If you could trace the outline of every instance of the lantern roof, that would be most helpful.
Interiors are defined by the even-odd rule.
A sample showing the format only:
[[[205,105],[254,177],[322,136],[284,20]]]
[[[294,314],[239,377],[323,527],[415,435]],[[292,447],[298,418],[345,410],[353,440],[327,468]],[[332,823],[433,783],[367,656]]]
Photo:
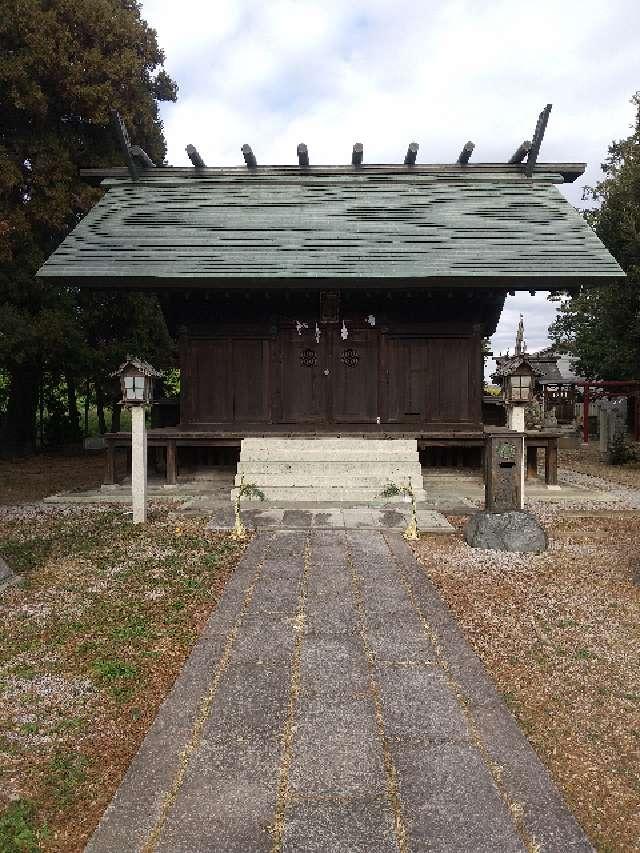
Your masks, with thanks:
[[[504,358],[497,366],[494,376],[502,378],[517,374],[523,368],[528,368],[532,375],[537,376],[542,376],[542,371],[535,366],[529,358],[527,354],[522,354],[509,358]]]
[[[139,371],[142,375],[150,377],[160,377],[163,375],[161,371],[156,370],[151,364],[139,358],[128,356],[126,361],[115,371],[110,375],[114,377],[122,375],[128,368],[132,367]]]

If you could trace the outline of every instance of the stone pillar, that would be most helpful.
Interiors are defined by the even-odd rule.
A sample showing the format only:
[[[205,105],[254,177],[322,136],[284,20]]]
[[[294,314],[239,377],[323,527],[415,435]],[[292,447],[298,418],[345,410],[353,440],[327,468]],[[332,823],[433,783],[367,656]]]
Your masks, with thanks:
[[[145,409],[143,405],[131,407],[132,423],[132,467],[131,482],[132,490],[133,524],[145,523],[146,519],[147,479],[147,440],[145,420]]]
[[[508,408],[507,417],[507,423],[508,429],[517,432],[525,432],[525,411],[523,406],[510,405]]]
[[[599,427],[599,449],[600,459],[605,462],[608,454],[609,440],[609,425],[610,421],[609,414],[609,401],[605,399],[598,401],[597,407],[598,411]]]

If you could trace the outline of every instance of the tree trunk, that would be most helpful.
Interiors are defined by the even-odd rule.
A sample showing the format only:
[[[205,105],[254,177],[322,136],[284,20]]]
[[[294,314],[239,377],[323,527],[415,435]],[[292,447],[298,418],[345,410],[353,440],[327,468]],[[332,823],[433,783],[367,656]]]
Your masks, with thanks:
[[[38,402],[39,416],[39,447],[42,449],[44,445],[44,410],[45,406],[44,393],[44,375],[41,374],[39,384],[38,396],[39,398]]]
[[[77,403],[77,395],[75,382],[72,377],[66,376],[67,396],[67,406],[71,437],[74,442],[80,440],[82,436],[80,424],[80,414]]]
[[[84,436],[87,437],[89,436],[89,421],[90,399],[90,386],[88,381],[86,384],[86,388],[84,406]]]
[[[16,365],[9,370],[9,395],[6,420],[0,445],[0,454],[6,458],[21,457],[33,454],[36,448],[36,415],[38,404],[39,370],[34,364]]]
[[[99,382],[96,380],[95,386],[97,415],[99,426],[99,433],[103,436],[107,431],[106,426],[104,406],[104,395],[103,390]]]
[[[121,406],[118,402],[113,402],[111,412],[112,412],[111,421],[111,432],[119,432],[121,428]]]

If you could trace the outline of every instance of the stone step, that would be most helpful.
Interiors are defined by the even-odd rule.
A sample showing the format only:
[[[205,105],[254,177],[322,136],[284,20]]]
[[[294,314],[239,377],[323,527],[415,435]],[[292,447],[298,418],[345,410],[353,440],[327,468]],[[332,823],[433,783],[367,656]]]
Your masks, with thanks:
[[[411,481],[418,501],[424,499],[422,475],[416,441],[403,439],[380,440],[376,439],[340,438],[314,439],[251,438],[243,440],[233,493],[234,500],[243,475],[245,483],[255,484],[265,493],[267,501],[292,502],[351,502],[383,504],[389,500],[379,496],[391,482],[401,487]]]
[[[420,476],[422,471],[419,461],[400,462],[400,460],[388,461],[360,460],[362,461],[325,459],[323,460],[240,460],[237,469],[237,473],[254,474],[287,474],[294,471],[311,475],[351,476],[360,475],[390,477],[403,475],[409,473],[413,476]]]
[[[389,503],[403,503],[402,497],[384,498],[380,497],[381,488],[325,487],[316,488],[296,487],[273,487],[265,486],[261,488],[265,495],[265,500],[271,502],[312,502],[341,503],[346,502],[382,505]],[[415,489],[416,500],[423,501],[427,498],[422,489]],[[254,506],[261,502],[256,499],[243,501],[244,506]],[[239,489],[234,487],[231,492],[231,501],[235,500]]]
[[[241,461],[257,460],[264,461],[286,461],[290,460],[317,461],[389,461],[410,459],[414,454],[417,460],[416,441],[392,440],[386,441],[351,439],[283,440],[243,439],[241,451]]]
[[[242,454],[240,458],[243,462],[253,461],[258,462],[325,462],[329,461],[340,462],[374,462],[402,464],[408,462],[418,462],[418,456],[414,458],[405,453],[401,454],[396,452],[382,452],[372,449],[344,449],[340,451],[317,449],[309,449],[295,454],[287,454],[283,451],[268,450],[256,451],[251,454]]]
[[[386,449],[393,449],[406,453],[416,452],[416,439],[376,439],[343,437],[321,438],[276,438],[262,437],[260,438],[245,438],[242,442],[242,448],[248,452],[255,448],[267,447],[284,449],[288,451],[298,451],[311,446],[319,446],[338,449],[348,445],[370,447],[378,447]]]
[[[420,470],[398,472],[388,475],[384,473],[359,474],[337,471],[332,473],[329,466],[325,466],[323,474],[305,472],[295,469],[285,473],[277,473],[254,471],[246,471],[236,474],[235,485],[240,486],[242,476],[246,484],[250,483],[260,487],[266,486],[281,487],[291,486],[311,488],[316,487],[359,487],[380,488],[380,483],[387,485],[393,483],[399,486],[407,485],[410,477],[413,488],[418,488],[422,486],[422,478]]]

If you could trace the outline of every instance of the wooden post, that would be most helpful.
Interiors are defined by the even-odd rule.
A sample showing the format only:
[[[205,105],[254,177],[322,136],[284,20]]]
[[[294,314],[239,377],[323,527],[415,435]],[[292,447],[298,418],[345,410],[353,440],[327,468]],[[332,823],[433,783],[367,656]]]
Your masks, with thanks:
[[[309,159],[308,148],[305,143],[299,143],[297,147],[297,155],[300,167],[309,167],[310,163]]]
[[[206,165],[196,148],[192,144],[188,144],[185,149],[188,156],[194,167],[199,168],[205,168]]]
[[[459,165],[464,165],[468,164],[470,158],[476,145],[471,141],[467,141],[463,147],[458,157],[457,161]]]
[[[104,471],[104,485],[116,485],[115,445],[107,438],[106,443],[105,470]]]
[[[175,485],[177,480],[176,449],[176,440],[169,440],[166,447],[166,485]]]
[[[147,466],[147,440],[145,418],[145,409],[143,405],[138,405],[131,408],[132,420],[132,471],[131,476],[133,519],[134,524],[144,523],[146,519]]]
[[[408,147],[407,152],[405,156],[404,165],[411,166],[415,165],[419,148],[419,144],[415,142],[411,142]]]
[[[549,438],[545,453],[545,483],[548,485],[557,486],[557,463],[558,437],[554,438]]]
[[[255,156],[249,144],[244,144],[241,149],[245,162],[248,168],[253,169],[257,168],[257,161]]]
[[[533,446],[527,446],[526,450],[527,452],[527,456],[526,479],[533,479],[537,478],[537,447]]]

